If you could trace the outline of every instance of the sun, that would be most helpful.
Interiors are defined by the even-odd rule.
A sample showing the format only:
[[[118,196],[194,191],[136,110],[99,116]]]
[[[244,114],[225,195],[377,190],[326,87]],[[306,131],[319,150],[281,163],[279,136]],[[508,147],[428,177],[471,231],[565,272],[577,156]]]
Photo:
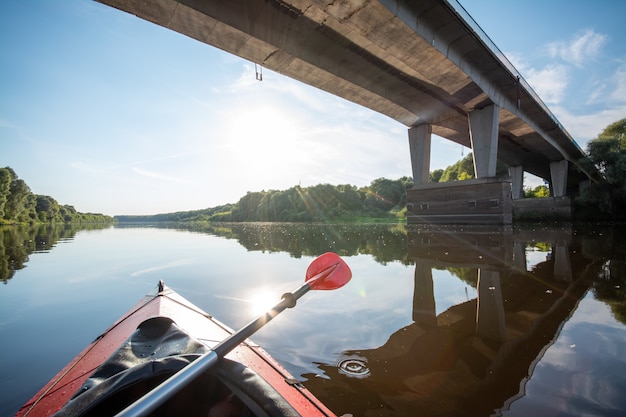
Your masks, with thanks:
[[[226,140],[234,166],[245,167],[246,172],[252,173],[257,178],[268,178],[274,176],[280,176],[281,168],[294,163],[297,168],[297,160],[302,153],[301,146],[301,133],[292,117],[287,112],[280,108],[267,105],[248,110],[244,114],[238,113],[237,117],[229,118],[225,132]]]
[[[250,306],[250,311],[254,316],[258,316],[270,310],[279,300],[276,295],[276,294],[266,290],[260,290],[260,291],[251,296],[248,301]]]

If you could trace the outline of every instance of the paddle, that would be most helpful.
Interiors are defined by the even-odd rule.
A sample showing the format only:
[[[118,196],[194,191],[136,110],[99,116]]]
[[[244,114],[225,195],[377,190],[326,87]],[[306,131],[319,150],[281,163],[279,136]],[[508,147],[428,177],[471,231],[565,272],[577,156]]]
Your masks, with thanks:
[[[314,259],[307,269],[304,284],[294,292],[284,294],[279,302],[267,312],[227,338],[214,347],[210,352],[204,354],[119,413],[115,417],[135,417],[144,416],[153,411],[203,373],[209,369],[233,349],[244,341],[277,315],[287,308],[291,308],[296,305],[296,301],[310,290],[332,290],[342,287],[351,279],[351,271],[347,264],[336,253],[328,252]]]

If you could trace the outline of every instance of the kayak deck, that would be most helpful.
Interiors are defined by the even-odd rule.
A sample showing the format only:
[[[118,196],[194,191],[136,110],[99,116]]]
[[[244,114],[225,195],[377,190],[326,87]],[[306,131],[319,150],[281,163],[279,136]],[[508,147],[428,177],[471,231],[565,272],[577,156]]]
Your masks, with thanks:
[[[234,331],[194,305],[161,282],[156,292],[147,295],[79,354],[18,411],[17,416],[79,415],[113,415],[229,336]],[[158,409],[153,415],[166,416],[173,415],[298,416],[335,416],[324,405],[299,383],[263,349],[248,339],[227,355],[219,365],[204,374]]]

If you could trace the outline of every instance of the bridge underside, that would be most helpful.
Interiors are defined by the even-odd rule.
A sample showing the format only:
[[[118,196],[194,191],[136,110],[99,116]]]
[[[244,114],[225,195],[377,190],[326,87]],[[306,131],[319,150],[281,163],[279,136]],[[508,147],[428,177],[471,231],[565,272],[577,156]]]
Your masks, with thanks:
[[[105,3],[238,56],[386,115],[409,127],[424,124],[432,125],[432,133],[471,148],[467,116],[473,111],[495,103],[499,108],[497,158],[510,166],[523,166],[525,171],[550,180],[550,162],[566,159],[571,162],[567,179],[574,185],[587,178],[576,166],[582,152],[551,116],[478,39],[477,35],[445,1],[425,0],[418,2],[390,0],[363,0],[344,2],[325,0],[212,0],[99,0]]]

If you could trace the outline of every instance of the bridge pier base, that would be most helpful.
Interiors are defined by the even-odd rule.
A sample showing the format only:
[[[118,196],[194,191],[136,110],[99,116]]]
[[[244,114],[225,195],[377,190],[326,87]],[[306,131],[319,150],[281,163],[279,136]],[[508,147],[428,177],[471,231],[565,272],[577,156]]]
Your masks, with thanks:
[[[430,183],[412,187],[407,190],[407,223],[418,224],[512,224],[512,210],[511,183],[498,178],[484,178],[443,183]]]

